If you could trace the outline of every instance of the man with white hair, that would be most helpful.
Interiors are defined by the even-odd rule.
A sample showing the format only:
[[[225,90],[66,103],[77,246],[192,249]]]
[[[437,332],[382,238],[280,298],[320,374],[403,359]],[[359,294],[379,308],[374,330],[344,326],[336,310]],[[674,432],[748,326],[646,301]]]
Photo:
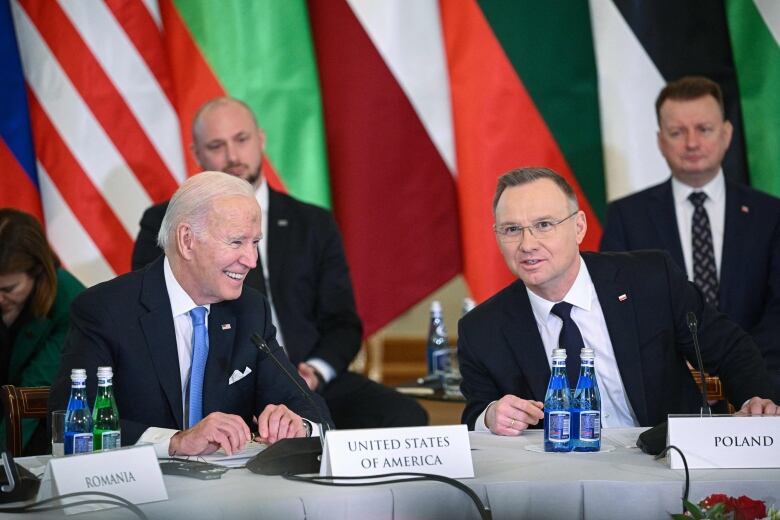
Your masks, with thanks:
[[[364,428],[418,426],[428,424],[426,411],[412,398],[349,370],[349,366],[359,352],[363,330],[356,308],[349,271],[340,233],[333,215],[324,209],[298,200],[269,186],[263,171],[263,161],[266,137],[250,108],[240,100],[220,96],[207,102],[198,110],[192,125],[192,150],[203,169],[223,171],[244,180],[252,186],[263,213],[262,224],[265,238],[260,245],[258,267],[249,271],[245,283],[261,292],[268,298],[278,340],[310,389],[322,395],[338,428]],[[164,202],[148,208],[143,214],[132,258],[133,269],[143,268],[162,253],[155,239],[168,203]]]
[[[290,373],[296,373],[278,347],[267,300],[255,290],[243,287],[244,277],[257,264],[257,246],[261,238],[261,213],[251,186],[240,179],[220,172],[205,172],[189,178],[173,196],[164,217],[158,239],[165,254],[144,270],[129,273],[86,290],[74,303],[71,310],[72,327],[65,341],[59,373],[51,389],[50,409],[65,409],[70,385],[69,378],[72,368],[85,368],[89,377],[101,366],[113,366],[114,391],[121,420],[123,446],[146,440],[167,448],[167,455],[194,455],[210,453],[222,447],[228,454],[243,448],[251,436],[250,429],[255,422],[259,438],[265,442],[311,434],[311,424],[304,418],[330,421],[327,410],[319,396],[313,396],[320,410],[315,410],[277,366],[249,340],[255,332],[262,336],[280,362],[285,363]],[[87,383],[89,402],[94,402],[96,385]]]

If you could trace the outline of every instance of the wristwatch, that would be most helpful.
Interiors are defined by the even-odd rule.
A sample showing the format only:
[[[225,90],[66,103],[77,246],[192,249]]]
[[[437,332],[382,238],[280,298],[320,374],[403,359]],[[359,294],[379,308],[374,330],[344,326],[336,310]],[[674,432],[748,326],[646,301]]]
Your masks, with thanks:
[[[305,432],[305,437],[311,437],[313,428],[311,422],[306,419],[302,419],[303,425]]]

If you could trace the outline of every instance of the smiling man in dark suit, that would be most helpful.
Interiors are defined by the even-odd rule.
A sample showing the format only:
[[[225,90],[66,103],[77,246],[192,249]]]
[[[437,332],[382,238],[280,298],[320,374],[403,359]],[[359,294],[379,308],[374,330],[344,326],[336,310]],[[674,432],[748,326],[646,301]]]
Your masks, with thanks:
[[[676,264],[687,272],[689,278],[700,286],[711,303],[752,335],[762,354],[774,383],[776,393],[780,393],[780,259],[780,200],[724,178],[721,163],[732,138],[732,126],[724,117],[723,98],[718,84],[704,77],[686,77],[666,85],[657,98],[656,110],[659,127],[657,138],[659,148],[670,168],[672,176],[667,181],[609,204],[600,247],[602,251],[624,251],[642,249],[662,249],[669,252]],[[707,224],[697,227],[697,210]],[[695,197],[702,197],[702,209],[696,210]],[[703,239],[697,228],[704,230]]]
[[[311,424],[302,418],[329,420],[324,403],[314,395],[317,411],[282,371],[249,341],[254,333],[260,334],[294,374],[294,370],[278,348],[267,302],[258,292],[243,287],[245,277],[257,262],[257,245],[261,237],[261,213],[250,185],[221,172],[205,172],[189,178],[176,192],[165,215],[158,239],[166,253],[144,270],[135,271],[90,288],[74,301],[71,310],[71,328],[63,349],[60,369],[51,390],[50,409],[65,409],[68,399],[71,368],[84,368],[91,379],[99,366],[113,366],[115,395],[120,415],[123,445],[134,444],[138,439],[159,444],[158,455],[203,455],[222,447],[228,453],[242,449],[250,437],[250,427],[255,421],[261,439],[269,444],[279,439],[311,434]],[[95,402],[96,384],[88,385],[89,402]]]
[[[572,189],[560,175],[543,167],[512,170],[500,178],[494,200],[495,233],[507,266],[520,279],[468,313],[459,323],[458,349],[463,380],[462,390],[467,401],[462,420],[475,430],[488,430],[501,435],[517,435],[543,418],[542,404],[549,379],[552,349],[567,343],[564,325],[581,337],[580,343],[596,350],[596,375],[602,398],[602,426],[650,426],[665,420],[668,413],[698,412],[701,398],[684,360],[696,359],[686,319],[687,312],[694,312],[698,318],[704,367],[721,376],[727,391],[743,404],[743,412],[778,414],[778,408],[771,400],[759,398],[773,394],[759,351],[746,333],[703,301],[702,295],[673,264],[667,253],[652,251],[629,253],[579,253],[579,247],[588,227]]]
[[[250,109],[243,102],[230,98],[215,98],[200,108],[193,122],[193,150],[199,162],[205,169],[222,171],[241,178],[252,184],[263,213],[263,233],[266,239],[261,242],[258,268],[249,271],[246,283],[264,293],[269,301],[279,340],[310,389],[323,395],[338,428],[414,426],[427,424],[427,413],[412,399],[347,369],[358,352],[362,337],[362,324],[357,314],[350,278],[340,234],[333,216],[324,209],[302,202],[270,188],[262,172],[265,137]],[[142,218],[132,260],[133,269],[141,268],[162,254],[155,241],[167,202],[148,208]]]

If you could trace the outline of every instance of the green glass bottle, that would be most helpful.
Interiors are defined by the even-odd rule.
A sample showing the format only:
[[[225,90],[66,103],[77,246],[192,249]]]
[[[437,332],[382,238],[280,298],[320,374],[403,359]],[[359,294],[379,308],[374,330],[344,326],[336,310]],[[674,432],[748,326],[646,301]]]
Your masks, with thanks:
[[[94,451],[115,449],[121,447],[121,436],[118,410],[113,393],[113,374],[112,367],[98,367],[97,373],[98,387],[93,413],[93,435]]]

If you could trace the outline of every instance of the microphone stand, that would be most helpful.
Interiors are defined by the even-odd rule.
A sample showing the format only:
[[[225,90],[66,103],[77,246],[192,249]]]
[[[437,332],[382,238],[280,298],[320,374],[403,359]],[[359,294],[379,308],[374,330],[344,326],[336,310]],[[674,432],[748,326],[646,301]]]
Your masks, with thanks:
[[[302,395],[312,407],[319,420],[318,425],[318,430],[320,439],[320,443],[324,448],[324,436],[327,431],[330,431],[330,426],[324,419],[319,408],[311,396],[311,391],[307,388],[305,389],[283,364],[278,360],[265,340],[259,333],[256,332],[251,335],[251,342],[262,352],[272,359],[277,366],[299,390]]]
[[[698,337],[698,323],[695,313],[689,311],[687,314],[687,324],[692,336],[701,380],[701,388],[700,392],[702,397],[702,406],[700,412],[700,416],[711,416],[711,409],[708,400],[708,396],[705,376]]]

